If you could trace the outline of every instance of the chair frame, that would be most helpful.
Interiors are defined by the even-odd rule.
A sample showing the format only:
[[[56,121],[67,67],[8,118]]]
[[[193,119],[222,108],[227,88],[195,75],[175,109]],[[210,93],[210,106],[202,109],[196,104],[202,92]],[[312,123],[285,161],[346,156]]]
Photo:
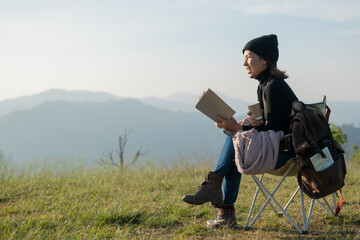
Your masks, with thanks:
[[[327,200],[327,197],[321,198],[324,202],[323,204],[320,199],[312,199],[310,203],[309,210],[307,216],[306,215],[304,199],[304,195],[299,185],[284,207],[276,200],[274,196],[278,189],[284,181],[286,177],[292,176],[296,176],[296,162],[297,158],[296,157],[287,161],[292,163],[286,165],[279,169],[284,170],[286,172],[280,175],[270,172],[266,174],[281,176],[281,178],[274,189],[270,192],[264,185],[262,181],[263,181],[264,174],[261,174],[260,179],[255,175],[251,175],[257,186],[247,219],[245,226],[245,230],[250,230],[265,208],[269,204],[276,214],[279,216],[285,215],[288,219],[298,231],[301,234],[307,234],[309,228],[310,222],[314,207],[315,202],[319,203],[320,206],[330,215],[335,215],[336,210],[337,206],[336,202],[335,193],[328,196],[328,198],[332,196],[332,200],[333,204],[329,204],[329,200]],[[298,193],[300,192],[301,205],[302,221],[303,228],[300,227],[289,215],[286,211]],[[328,121],[331,110],[326,104],[326,96],[323,96],[322,102],[311,104],[305,104],[310,108],[314,108],[320,110]],[[251,220],[253,213],[259,192],[259,190],[266,199],[259,211]],[[281,213],[278,213],[277,208],[279,209]]]
[[[333,205],[331,206],[327,198],[321,198],[325,202],[323,203],[318,199],[312,199],[311,201],[307,217],[305,211],[304,195],[299,185],[284,207],[276,200],[274,196],[280,186],[291,171],[296,165],[296,159],[290,159],[292,162],[271,193],[269,191],[262,182],[264,175],[265,174],[261,174],[259,179],[256,175],[251,175],[257,186],[247,219],[245,226],[245,230],[250,230],[265,208],[269,204],[274,211],[276,215],[280,216],[285,215],[292,224],[298,231],[301,234],[307,234],[309,228],[315,202],[318,202],[321,207],[330,215],[335,215],[336,204],[335,193],[332,194]],[[301,205],[302,211],[302,221],[303,228],[300,227],[291,217],[286,211],[296,196],[300,192]],[[251,220],[259,192],[260,191],[266,199],[265,201],[255,217]],[[281,213],[278,213],[277,208],[279,209]],[[272,205],[275,204],[276,206]]]

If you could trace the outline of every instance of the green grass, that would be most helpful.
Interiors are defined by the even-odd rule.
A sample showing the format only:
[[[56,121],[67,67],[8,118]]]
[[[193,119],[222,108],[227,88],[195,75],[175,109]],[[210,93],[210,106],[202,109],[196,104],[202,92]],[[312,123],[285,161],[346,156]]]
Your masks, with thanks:
[[[220,229],[209,232],[205,226],[206,221],[215,216],[215,209],[209,204],[194,206],[183,203],[180,198],[185,194],[193,193],[198,185],[212,168],[211,164],[174,164],[166,168],[141,167],[122,173],[115,169],[105,168],[92,169],[78,168],[71,171],[59,170],[55,171],[45,168],[35,174],[30,174],[29,171],[16,172],[9,170],[0,169],[0,239],[294,239],[360,239],[360,200],[359,187],[360,155],[349,163],[344,193],[345,201],[339,217],[328,216],[319,206],[315,208],[308,235],[300,235],[285,217],[277,217],[269,207],[249,232],[243,229],[255,189],[255,185],[250,176],[243,176],[238,199],[235,204],[237,216],[241,229]],[[276,196],[285,202],[296,185],[296,178],[288,178]],[[301,220],[299,213],[300,204],[297,199],[289,211],[299,224]],[[265,181],[272,186],[277,178],[271,177]]]

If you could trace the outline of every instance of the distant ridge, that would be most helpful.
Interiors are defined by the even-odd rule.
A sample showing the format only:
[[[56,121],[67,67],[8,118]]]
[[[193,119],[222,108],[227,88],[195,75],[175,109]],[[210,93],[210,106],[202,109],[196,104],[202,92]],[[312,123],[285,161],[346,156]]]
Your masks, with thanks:
[[[0,117],[15,111],[29,109],[46,102],[53,101],[86,102],[106,102],[112,100],[121,100],[126,98],[117,96],[105,92],[89,91],[81,91],[75,90],[71,91],[60,89],[51,89],[37,94],[11,99],[0,101]],[[177,93],[164,98],[152,97],[139,98],[138,100],[145,104],[163,109],[174,111],[189,112],[196,112],[195,105],[201,93],[199,95],[183,92],[185,93]],[[352,124],[356,127],[360,127],[360,102],[356,101],[328,101],[329,105],[332,111],[330,122],[337,125]],[[244,116],[247,111],[247,105],[252,104],[236,98],[231,98],[223,94],[218,93],[220,97],[226,101],[236,112],[235,116]]]
[[[76,160],[79,156],[84,157],[92,162],[97,158],[112,151],[116,154],[118,137],[123,135],[125,129],[131,132],[126,150],[130,157],[141,147],[148,154],[142,158],[151,161],[155,159],[167,159],[182,154],[187,155],[195,150],[200,154],[216,154],[216,150],[220,147],[224,137],[221,130],[217,129],[212,123],[199,114],[178,112],[157,108],[143,103],[136,99],[122,99],[103,102],[91,102],[49,101],[29,109],[19,110],[7,115],[0,117],[0,150],[5,154],[11,156],[13,161],[20,164],[38,159],[47,159],[51,161],[64,157]],[[205,135],[207,140],[203,141]]]
[[[195,104],[193,103],[196,102],[199,97],[200,94],[201,96],[201,93],[198,94],[198,95],[190,93],[184,92],[180,93],[178,93],[167,96],[165,99],[170,100],[175,102],[179,102]]]
[[[32,159],[54,159],[64,157],[75,159],[82,155],[93,160],[112,151],[116,153],[118,137],[122,135],[125,129],[131,131],[127,153],[131,155],[140,147],[150,153],[146,155],[146,159],[168,159],[181,154],[185,155],[195,152],[199,154],[216,156],[219,152],[225,137],[221,130],[217,129],[212,121],[195,109],[195,102],[199,96],[184,93],[166,98],[159,98],[153,97],[138,99],[124,98],[101,92],[79,91],[69,91],[58,89],[54,89],[38,94],[0,102],[0,151],[10,156],[17,162],[32,161]],[[360,103],[336,101],[328,103],[332,110],[330,122],[342,127],[344,123],[344,131],[349,137],[349,144],[360,145],[358,135],[360,130],[355,128],[360,125]],[[235,118],[239,121],[247,110],[247,103],[218,94],[237,111]],[[189,102],[186,98],[192,98]]]
[[[180,93],[174,94],[169,96],[165,98],[152,97],[148,97],[140,99],[143,103],[147,104],[164,109],[176,111],[189,112],[198,112],[195,108],[196,103],[202,93],[197,94],[199,95],[188,93]],[[231,98],[223,94],[219,93],[219,96],[227,102],[236,112],[236,116],[243,115],[248,111],[247,107],[250,103],[235,98]]]
[[[2,116],[13,112],[19,110],[29,109],[34,107],[39,104],[50,101],[63,101],[80,102],[84,101],[99,102],[105,102],[111,100],[119,100],[123,98],[104,92],[80,91],[70,91],[59,89],[51,89],[37,94],[11,99],[0,101],[0,116]]]

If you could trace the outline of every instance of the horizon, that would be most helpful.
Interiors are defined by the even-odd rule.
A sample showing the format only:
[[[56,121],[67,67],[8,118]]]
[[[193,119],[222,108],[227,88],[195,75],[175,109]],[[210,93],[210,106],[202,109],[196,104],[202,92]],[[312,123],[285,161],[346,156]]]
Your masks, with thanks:
[[[81,92],[98,93],[102,93],[111,95],[115,97],[126,99],[128,98],[131,99],[138,99],[140,100],[150,98],[157,98],[165,100],[168,100],[173,97],[185,95],[189,95],[196,97],[201,95],[201,93],[197,94],[189,92],[179,92],[175,93],[165,96],[160,97],[152,95],[140,97],[129,97],[113,94],[112,93],[101,90],[90,90],[82,89],[68,90],[60,88],[51,88],[43,91],[37,92],[30,94],[18,96],[11,98],[4,99],[0,99],[0,102],[4,102],[23,98],[32,97],[35,95],[40,95],[49,92],[54,91],[75,92]],[[224,93],[220,92],[216,92],[217,94],[222,95],[225,97],[229,98],[243,101],[245,103],[249,103],[250,105],[250,102],[241,99],[236,97],[237,96],[233,97],[229,96]],[[360,102],[360,100],[345,100],[339,99],[337,100],[329,100],[327,101],[334,102]],[[320,101],[321,99],[320,97],[319,99],[315,99],[315,101]],[[182,102],[184,100],[182,100],[178,102]],[[306,99],[303,101],[307,102]],[[178,100],[174,100],[172,101],[176,101]],[[190,102],[192,101],[187,101]]]
[[[269,2],[264,0],[250,1],[245,0],[237,1],[231,0],[219,3],[215,1],[188,1],[184,2],[157,0],[116,1],[110,0],[89,2],[81,0],[75,2],[67,0],[60,2],[39,0],[31,1],[20,0],[0,2],[0,33],[2,37],[0,41],[0,77],[4,83],[0,91],[0,101],[33,95],[51,89],[106,92],[117,96],[133,98],[158,97],[163,98],[181,92],[199,95],[203,90],[210,88],[219,93],[248,102],[256,101],[257,80],[249,79],[243,65],[242,47],[250,40],[261,35],[274,33],[278,36],[280,55],[278,65],[280,69],[285,69],[290,76],[287,81],[299,98],[309,101],[319,101],[322,95],[327,95],[329,101],[360,101],[359,90],[360,62],[360,2],[353,0],[340,1],[280,0]]]
[[[186,152],[192,152],[193,147],[200,151],[217,141],[219,145],[215,144],[211,149],[221,145],[224,137],[221,130],[217,129],[207,117],[195,109],[196,95],[190,97],[187,93],[167,99],[133,99],[123,98],[103,92],[79,91],[69,91],[61,89],[53,89],[39,94],[7,101],[0,101],[0,122],[3,133],[0,139],[0,151],[17,161],[23,159],[55,158],[75,154],[91,159],[98,157],[117,148],[116,141],[126,128],[134,130],[132,147],[139,145],[147,149],[153,149],[151,156],[162,157],[169,156],[168,147],[166,152],[160,143],[165,139],[173,148],[169,151],[173,153],[181,149]],[[345,134],[349,135],[349,143],[359,145],[357,135],[360,129],[359,102],[332,102],[328,104],[332,111],[329,122],[343,128]],[[249,104],[219,95],[237,112],[234,117],[239,120],[244,118]],[[199,136],[205,136],[212,141],[198,142]],[[155,127],[160,125],[167,131],[160,131]],[[188,135],[194,134],[198,136],[189,140]],[[194,102],[186,100],[193,98]],[[204,152],[209,153],[209,149]]]

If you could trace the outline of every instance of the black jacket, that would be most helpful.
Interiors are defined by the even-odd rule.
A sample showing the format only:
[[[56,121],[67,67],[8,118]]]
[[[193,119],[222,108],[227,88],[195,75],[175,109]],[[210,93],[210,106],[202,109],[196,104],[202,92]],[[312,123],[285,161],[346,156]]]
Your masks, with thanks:
[[[283,131],[285,135],[291,132],[290,127],[291,121],[289,117],[291,113],[292,107],[292,103],[298,99],[292,90],[286,82],[282,79],[271,75],[268,69],[266,69],[256,78],[259,82],[257,91],[258,99],[263,110],[263,116],[265,120],[263,125],[254,128],[259,131],[275,130],[273,131]],[[250,129],[251,127],[244,126],[244,130]]]

